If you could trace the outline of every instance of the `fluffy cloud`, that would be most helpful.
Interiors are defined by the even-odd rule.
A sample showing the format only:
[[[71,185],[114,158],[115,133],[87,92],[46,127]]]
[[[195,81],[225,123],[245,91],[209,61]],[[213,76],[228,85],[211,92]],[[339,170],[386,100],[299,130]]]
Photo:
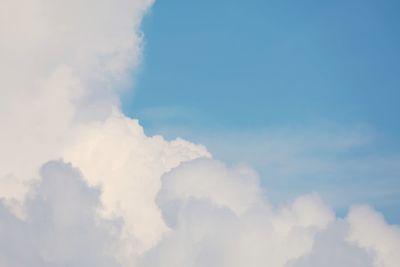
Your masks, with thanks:
[[[290,205],[277,209],[272,209],[261,193],[258,178],[253,171],[241,167],[232,169],[212,160],[198,160],[182,165],[164,177],[163,186],[157,199],[166,221],[173,230],[157,246],[147,254],[143,260],[144,266],[283,266],[289,261],[311,251],[314,235],[325,227],[332,219],[332,212],[324,206],[317,196],[313,195],[300,197]]]
[[[348,238],[353,242],[366,249],[375,253],[374,264],[379,267],[391,267],[398,266],[400,262],[400,230],[399,226],[388,225],[384,220],[383,216],[369,207],[367,206],[356,206],[349,212],[348,219],[351,230],[350,236]]]
[[[130,70],[140,62],[142,42],[139,28],[141,19],[152,1],[144,0],[126,1],[128,0],[70,1],[26,0],[15,1],[11,0],[3,0],[1,4],[0,17],[0,69],[1,77],[0,120],[2,124],[2,137],[0,141],[0,177],[9,181],[7,188],[16,188],[13,192],[1,188],[0,195],[19,198],[26,189],[24,184],[37,173],[38,167],[45,161],[59,156],[65,141],[76,126],[94,119],[104,119],[118,103],[117,90],[126,82]]]
[[[127,234],[132,235],[146,248],[152,246],[167,229],[155,201],[156,196],[161,187],[161,176],[177,166],[182,162],[187,161],[200,157],[209,157],[210,155],[204,147],[179,139],[170,142],[166,141],[160,136],[147,137],[144,133],[142,128],[137,121],[128,118],[119,113],[114,113],[104,121],[90,123],[77,130],[71,142],[66,148],[63,154],[66,160],[79,167],[90,184],[102,187],[102,202],[104,206],[103,212],[107,217],[117,214],[124,217]]]
[[[346,219],[335,218],[334,214],[321,200],[316,194],[305,195],[298,198],[291,203],[278,207],[271,206],[261,193],[257,178],[251,171],[240,168],[229,168],[218,162],[211,160],[196,160],[182,165],[163,177],[163,185],[157,199],[165,220],[171,228],[170,232],[153,248],[141,258],[142,266],[282,266],[290,267],[313,266],[391,266],[399,262],[394,251],[398,250],[397,243],[400,239],[396,234],[397,228],[386,225],[384,221],[374,222],[379,215],[369,209],[370,214],[360,211],[358,207],[353,208]],[[377,239],[384,232],[387,236]]]
[[[265,195],[256,172],[247,166],[228,166],[213,159],[205,147],[179,139],[168,141],[160,136],[147,136],[137,121],[123,115],[118,104],[118,93],[129,80],[129,74],[139,64],[142,46],[140,23],[143,16],[153,2],[148,0],[74,0],[66,1],[32,0],[18,1],[4,0],[0,12],[0,74],[0,120],[3,124],[0,145],[0,267],[19,266],[186,266],[280,266],[284,267],[321,266],[359,266],[392,267],[399,264],[400,235],[398,226],[388,225],[377,212],[367,207],[353,207],[345,219],[338,219],[316,194],[301,196],[292,202],[277,206],[270,204]]]
[[[118,222],[104,220],[97,216],[97,211],[100,204],[99,199],[100,193],[98,189],[88,187],[81,178],[79,172],[67,164],[60,162],[50,162],[42,167],[41,173],[42,177],[41,182],[35,185],[24,203],[26,210],[26,216],[23,220],[17,217],[1,204],[0,207],[0,266],[13,266],[17,267],[30,266],[34,267],[51,266],[100,266],[104,267],[119,266],[113,256],[113,245],[118,237],[116,234],[119,230]]]

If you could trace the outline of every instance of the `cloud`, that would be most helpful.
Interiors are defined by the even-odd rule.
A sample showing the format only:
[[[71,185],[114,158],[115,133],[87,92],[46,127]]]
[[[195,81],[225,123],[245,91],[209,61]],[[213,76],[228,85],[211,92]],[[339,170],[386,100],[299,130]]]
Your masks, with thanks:
[[[111,216],[115,213],[124,217],[127,234],[132,235],[141,242],[144,247],[152,246],[159,238],[161,234],[167,230],[155,201],[156,196],[161,187],[160,177],[165,173],[176,167],[182,162],[201,157],[211,157],[204,147],[200,145],[196,145],[180,139],[166,141],[160,136],[147,137],[144,133],[142,128],[136,120],[130,119],[119,113],[114,113],[104,121],[98,121],[85,125],[78,130],[63,153],[63,158],[71,162],[74,166],[78,166],[90,184],[102,187],[102,200],[105,215]]]
[[[143,262],[144,266],[283,266],[291,259],[297,258],[311,250],[314,235],[320,230],[324,229],[332,218],[332,212],[323,205],[316,195],[302,196],[292,204],[275,210],[263,198],[258,182],[258,177],[254,176],[254,172],[243,167],[230,169],[222,164],[211,160],[196,160],[182,165],[164,177],[162,187],[157,202],[162,210],[165,219],[173,230],[156,247],[144,256]]]
[[[332,210],[324,204],[318,195],[314,194],[300,196],[292,202],[279,206],[271,206],[260,191],[257,176],[251,171],[240,168],[230,168],[214,160],[204,159],[184,163],[163,177],[163,184],[158,196],[157,202],[163,213],[164,218],[172,230],[152,249],[143,255],[140,263],[144,266],[280,266],[293,267],[310,266],[396,266],[399,262],[398,254],[399,230],[398,226],[388,225],[380,214],[367,206],[354,206],[345,219],[336,218]]]
[[[24,219],[18,218],[2,204],[0,213],[1,233],[0,266],[67,266],[74,265],[115,266],[191,266],[310,266],[372,266],[396,266],[399,260],[396,252],[400,239],[398,227],[387,225],[379,214],[367,207],[354,207],[345,220],[335,218],[333,212],[314,194],[302,196],[292,202],[279,207],[272,206],[264,198],[254,172],[244,167],[230,168],[211,159],[199,159],[181,165],[164,176],[157,200],[168,229],[154,246],[138,253],[128,254],[125,250],[138,240],[132,239],[128,244],[121,235],[125,217],[107,219],[100,213],[102,192],[99,187],[90,187],[82,178],[79,172],[63,162],[50,162],[43,166],[41,172],[42,180],[32,188],[24,204],[26,214]]]
[[[321,266],[328,267],[341,266],[364,267],[373,267],[373,256],[365,250],[351,243],[346,241],[349,230],[349,225],[344,221],[338,220],[335,222],[330,224],[325,231],[318,233],[315,237],[312,252],[297,259],[290,262],[287,266],[294,267],[314,267]]]
[[[78,171],[69,165],[62,162],[49,162],[42,167],[41,172],[42,179],[32,190],[24,205],[26,209],[26,216],[23,220],[17,217],[1,204],[0,207],[0,266],[13,266],[17,267],[30,266],[34,267],[53,266],[101,266],[106,267],[119,266],[114,257],[112,244],[119,237],[115,234],[119,231],[118,221],[106,221],[97,215],[97,210],[100,205],[100,190],[88,187],[86,183],[82,180]]]
[[[398,265],[400,261],[399,247],[400,245],[400,226],[388,225],[384,220],[383,216],[374,210],[367,206],[356,206],[349,212],[348,219],[351,229],[349,240],[356,243],[361,247],[375,252],[376,256],[374,260],[375,266],[393,267]]]
[[[81,1],[77,0],[67,1],[25,0],[16,1],[4,0],[0,12],[0,56],[1,60],[0,67],[1,78],[0,119],[2,123],[2,137],[0,141],[0,177],[13,177],[14,187],[20,190],[13,196],[4,190],[0,190],[2,195],[7,194],[11,197],[19,198],[22,193],[26,189],[24,183],[33,177],[40,165],[47,160],[58,157],[65,141],[76,127],[94,119],[105,119],[114,107],[118,105],[118,91],[128,79],[130,71],[139,64],[142,50],[142,35],[140,31],[140,21],[153,1],[145,0],[132,1],[120,0]]]
[[[369,207],[353,207],[345,219],[338,219],[316,193],[300,196],[293,201],[276,206],[269,202],[256,172],[246,165],[229,166],[214,159],[204,146],[179,139],[168,141],[161,136],[147,136],[137,120],[126,117],[120,110],[118,96],[120,91],[129,80],[129,75],[140,62],[142,43],[140,22],[153,1],[141,0],[57,1],[37,0],[14,1],[4,0],[0,13],[0,56],[2,60],[0,64],[0,119],[2,126],[0,145],[0,267],[18,266],[175,266],[238,266],[273,266],[292,267],[328,265],[390,267],[398,265],[399,228],[386,223],[381,215]]]

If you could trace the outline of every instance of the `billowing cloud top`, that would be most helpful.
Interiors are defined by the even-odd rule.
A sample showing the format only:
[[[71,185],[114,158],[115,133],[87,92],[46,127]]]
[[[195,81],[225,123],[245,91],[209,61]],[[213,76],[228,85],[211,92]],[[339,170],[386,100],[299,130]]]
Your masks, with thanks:
[[[316,194],[301,196],[291,203],[276,207],[268,202],[255,171],[245,166],[230,167],[213,159],[205,147],[180,139],[169,141],[160,136],[146,136],[142,128],[136,120],[126,117],[119,108],[118,92],[129,80],[129,75],[140,62],[142,43],[140,24],[143,16],[152,4],[151,0],[19,0],[3,0],[0,12],[0,119],[1,123],[0,156],[0,267],[45,266],[169,266],[173,267],[208,266],[254,266],[301,267],[306,266],[397,267],[400,263],[400,228],[386,223],[381,215],[368,206],[354,206],[345,219],[338,219]]]

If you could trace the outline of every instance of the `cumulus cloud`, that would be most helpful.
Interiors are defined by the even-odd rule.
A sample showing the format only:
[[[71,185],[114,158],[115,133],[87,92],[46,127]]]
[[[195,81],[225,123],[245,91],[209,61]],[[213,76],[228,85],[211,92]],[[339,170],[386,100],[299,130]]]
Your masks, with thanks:
[[[140,62],[142,46],[141,19],[152,4],[151,0],[99,0],[95,1],[3,0],[0,12],[0,74],[0,120],[2,124],[0,145],[0,267],[21,266],[186,266],[280,266],[284,267],[321,266],[359,266],[392,267],[399,265],[400,234],[398,226],[388,225],[380,214],[368,207],[354,206],[345,219],[339,219],[317,194],[300,196],[292,202],[274,206],[268,201],[256,172],[247,166],[229,166],[214,159],[204,146],[179,139],[168,141],[161,136],[147,136],[137,120],[126,117],[119,108],[118,93],[129,80],[129,75]]]
[[[349,237],[349,240],[370,251],[374,251],[375,255],[374,262],[375,266],[380,266],[391,267],[398,266],[400,262],[400,226],[388,225],[384,220],[383,216],[369,207],[367,206],[356,206],[349,212],[348,219],[351,230]]]
[[[106,267],[119,266],[113,256],[113,241],[118,237],[119,225],[117,221],[108,221],[97,216],[97,210],[100,204],[99,198],[100,190],[96,188],[91,188],[82,180],[78,171],[69,165],[62,162],[51,162],[44,165],[41,170],[41,181],[33,187],[24,204],[26,209],[26,218],[22,219],[17,217],[1,204],[0,207],[0,266],[13,266],[17,267],[30,266],[34,267],[51,266],[101,266]]]
[[[261,193],[257,178],[251,170],[240,168],[230,169],[220,163],[210,160],[197,160],[182,165],[164,177],[163,186],[157,199],[166,221],[173,230],[156,247],[147,254],[143,260],[146,266],[283,266],[291,259],[296,258],[310,251],[315,233],[324,228],[332,218],[332,212],[322,204],[316,195],[303,196],[290,205],[277,209],[272,209]]]
[[[42,162],[58,156],[70,134],[77,125],[95,119],[104,119],[118,103],[117,91],[127,79],[130,70],[140,62],[142,39],[139,27],[141,19],[152,1],[146,0],[133,1],[119,0],[81,1],[77,0],[67,1],[29,0],[3,0],[1,4],[0,17],[0,56],[1,60],[0,67],[1,78],[0,119],[2,123],[2,137],[0,141],[0,177],[12,177],[14,184],[8,186],[18,188],[13,196],[9,190],[1,190],[0,194],[18,198],[23,193],[25,180],[32,178]]]
[[[160,176],[177,166],[182,162],[187,161],[200,157],[209,157],[210,155],[204,147],[179,139],[170,142],[166,141],[160,136],[147,137],[136,120],[130,119],[119,113],[110,115],[105,121],[90,123],[77,130],[71,142],[66,148],[63,154],[66,160],[79,167],[91,185],[98,185],[102,187],[102,199],[104,206],[104,214],[110,216],[115,214],[123,215],[128,232],[136,237],[144,247],[152,246],[159,238],[161,234],[167,230],[155,201],[156,196],[161,187]]]

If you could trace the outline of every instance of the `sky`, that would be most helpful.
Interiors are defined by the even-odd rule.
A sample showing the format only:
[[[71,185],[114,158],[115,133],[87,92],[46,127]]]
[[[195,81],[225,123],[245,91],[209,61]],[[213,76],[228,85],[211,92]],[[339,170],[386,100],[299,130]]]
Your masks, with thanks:
[[[146,108],[182,108],[199,116],[203,127],[240,129],[245,128],[258,128],[291,124],[315,123],[319,120],[346,124],[367,123],[383,132],[386,137],[394,139],[400,133],[399,125],[394,123],[399,111],[397,107],[399,56],[397,52],[400,37],[397,12],[400,5],[395,1],[380,3],[373,1],[336,1],[332,3],[321,3],[317,1],[253,1],[246,3],[239,1],[219,1],[211,5],[208,1],[190,3],[174,0],[167,2],[157,2],[144,22],[145,40],[144,62],[140,71],[133,99],[125,99],[127,112],[134,113]],[[209,101],[209,95],[215,96],[215,101]],[[135,104],[129,106],[129,100]]]
[[[116,267],[322,267],[398,267],[400,262],[399,186],[400,160],[396,136],[395,92],[396,78],[395,28],[391,22],[396,10],[396,5],[374,6],[359,2],[360,16],[355,16],[353,6],[337,4],[323,7],[315,3],[232,2],[202,3],[143,0],[0,0],[0,253],[0,267],[55,267],[78,266]],[[360,101],[358,92],[367,92]],[[348,42],[341,43],[349,35]]]
[[[326,195],[341,212],[351,201],[368,202],[387,212],[392,220],[399,222],[400,185],[399,157],[400,153],[400,125],[398,121],[400,110],[398,103],[400,96],[400,54],[397,49],[400,45],[399,3],[395,1],[336,1],[328,3],[317,1],[207,1],[187,2],[173,0],[157,2],[144,20],[145,47],[142,65],[136,76],[135,88],[122,95],[123,111],[130,116],[139,118],[149,134],[160,133],[170,138],[181,136],[207,145],[215,156],[229,162],[246,162],[256,167],[263,175],[262,179],[277,199],[286,199],[300,192],[326,190]],[[330,168],[319,171],[298,172],[284,177],[276,173],[291,164],[281,164],[289,157],[297,157],[293,165],[304,165],[303,160],[324,161],[320,164],[335,165],[335,171]],[[271,168],[267,159],[271,153],[285,153],[284,150],[296,150],[273,164],[281,166]],[[335,203],[333,190],[341,198],[352,198],[344,203]],[[343,186],[360,192],[353,196],[342,191]],[[348,170],[349,161],[356,161],[358,170]],[[349,143],[341,147],[328,145],[332,141]],[[377,165],[370,169],[362,170],[369,164]],[[251,141],[261,138],[256,146]],[[233,151],[232,144],[240,147]],[[314,138],[325,139],[313,142]]]

